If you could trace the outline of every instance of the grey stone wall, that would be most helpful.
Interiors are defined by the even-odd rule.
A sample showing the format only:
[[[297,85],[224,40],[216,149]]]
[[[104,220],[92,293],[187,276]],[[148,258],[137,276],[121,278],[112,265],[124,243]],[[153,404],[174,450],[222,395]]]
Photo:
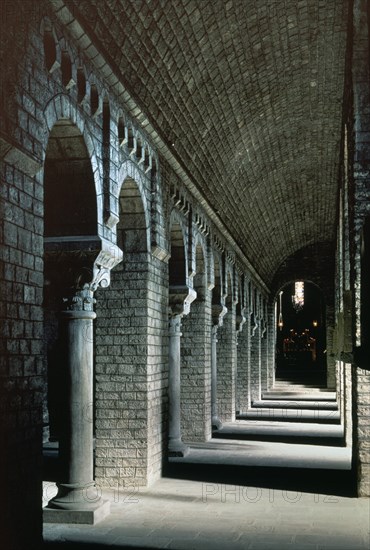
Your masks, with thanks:
[[[235,420],[235,385],[236,363],[236,339],[235,316],[235,306],[231,298],[226,302],[228,310],[223,320],[223,324],[218,330],[217,357],[217,401],[220,421],[227,422]]]
[[[370,215],[370,124],[369,111],[370,107],[369,66],[369,16],[368,3],[362,0],[355,0],[354,5],[353,30],[354,41],[352,57],[353,115],[353,121],[351,125],[353,144],[351,148],[353,155],[352,171],[350,184],[352,189],[353,227],[352,255],[354,266],[352,284],[355,300],[355,311],[354,334],[356,347],[362,348],[361,327],[366,313],[362,310],[361,295],[361,285],[368,283],[361,280],[361,231],[365,218]],[[355,449],[358,472],[358,491],[360,496],[370,496],[370,447],[369,443],[370,427],[369,407],[370,403],[370,359],[368,354],[361,353],[361,359],[354,372],[353,395],[357,420],[354,427]]]
[[[250,325],[250,315],[247,311],[245,321],[240,332],[238,334],[237,340],[238,344],[237,349],[237,369],[236,392],[236,411],[241,413],[246,411],[250,405]]]
[[[211,384],[210,380],[211,374],[211,294],[208,290],[201,295],[192,303],[189,315],[183,318],[182,324],[181,361],[181,397],[182,433],[184,441],[207,441],[211,436]]]

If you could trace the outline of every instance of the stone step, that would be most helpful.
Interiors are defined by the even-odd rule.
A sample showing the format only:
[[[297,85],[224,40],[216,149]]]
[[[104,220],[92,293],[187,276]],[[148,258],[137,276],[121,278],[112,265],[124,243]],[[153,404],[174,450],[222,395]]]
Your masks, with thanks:
[[[293,409],[285,408],[263,408],[253,407],[246,412],[239,415],[239,419],[268,420],[272,422],[279,421],[290,421],[326,423],[332,424],[333,423],[340,423],[340,412],[335,410],[302,409],[292,408]]]
[[[188,443],[191,451],[184,457],[172,457],[168,460],[173,463],[175,462],[199,464],[213,464],[237,466],[256,466],[288,468],[327,469],[351,470],[351,450],[344,447],[320,446],[301,444],[291,444],[275,442],[260,442],[237,440],[223,439],[221,430],[220,437],[205,443]],[[230,425],[236,423],[230,423],[226,426],[233,429]]]
[[[336,440],[335,443],[342,443],[344,435],[344,427],[340,424],[322,424],[311,422],[304,423],[291,421],[287,422],[268,422],[265,420],[256,421],[239,418],[233,422],[225,422],[219,430],[213,432],[213,437],[220,438],[233,436],[234,439],[246,439],[254,435],[268,437],[272,437],[281,436],[286,438],[293,437],[300,439],[309,438],[315,438],[319,440],[325,439]]]
[[[289,421],[280,421],[268,422],[265,420],[256,421],[238,418],[236,421],[223,424],[221,429],[213,432],[213,438],[217,439],[221,438],[237,440],[282,442],[289,443],[301,443],[317,445],[344,446],[344,427],[340,424],[305,423]]]
[[[262,400],[277,400],[281,399],[286,400],[293,400],[326,401],[336,401],[336,392],[327,391],[325,392],[306,392],[298,391],[300,392],[288,391],[270,390],[262,394]]]
[[[290,389],[291,391],[301,389],[305,389],[312,390],[310,389],[318,390],[322,391],[322,390],[326,391],[326,386],[322,386],[315,384],[290,384],[286,382],[281,382],[279,383],[275,383],[272,389],[278,389],[282,388],[286,389]]]
[[[306,400],[276,400],[270,399],[268,400],[258,400],[253,402],[253,407],[264,408],[286,408],[293,409],[291,408],[302,409],[317,409],[334,410],[338,410],[338,405],[336,401],[322,401],[314,400],[310,401]]]

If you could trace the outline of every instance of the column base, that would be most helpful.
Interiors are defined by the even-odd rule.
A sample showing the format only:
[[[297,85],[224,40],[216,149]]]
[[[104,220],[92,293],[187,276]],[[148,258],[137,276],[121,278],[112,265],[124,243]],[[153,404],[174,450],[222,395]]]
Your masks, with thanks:
[[[80,509],[71,509],[69,510],[53,508],[47,506],[43,510],[43,523],[84,524],[93,525],[106,518],[110,513],[110,501],[102,501],[102,503],[93,509],[83,509],[82,504]]]
[[[212,430],[215,431],[216,431],[222,428],[222,423],[219,418],[215,416],[215,417],[212,418]]]
[[[181,439],[177,439],[175,440],[169,441],[168,448],[168,456],[171,457],[184,457],[189,454],[190,449],[188,446],[183,443]]]

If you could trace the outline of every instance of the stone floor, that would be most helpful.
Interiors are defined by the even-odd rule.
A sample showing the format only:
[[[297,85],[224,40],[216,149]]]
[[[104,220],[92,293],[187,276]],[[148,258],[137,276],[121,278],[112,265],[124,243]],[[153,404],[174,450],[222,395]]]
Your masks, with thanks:
[[[299,550],[328,549],[343,550],[368,549],[370,545],[369,531],[370,525],[370,499],[360,499],[307,492],[290,491],[268,487],[229,485],[225,483],[162,478],[149,489],[136,488],[104,493],[104,497],[111,500],[111,515],[94,526],[44,524],[44,537],[47,549],[103,550],[107,548],[149,548],[230,550],[239,549],[294,549]],[[51,497],[55,488],[48,483],[44,488],[44,496]],[[290,475],[288,468],[284,475]]]

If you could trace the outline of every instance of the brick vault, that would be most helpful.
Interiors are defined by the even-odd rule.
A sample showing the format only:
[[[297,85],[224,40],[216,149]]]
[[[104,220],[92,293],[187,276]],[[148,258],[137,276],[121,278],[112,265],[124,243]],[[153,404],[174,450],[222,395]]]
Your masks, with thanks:
[[[219,430],[256,410],[269,392],[277,391],[279,292],[298,279],[316,288],[322,308],[322,324],[326,347],[323,362],[324,389],[336,396],[343,445],[350,450],[354,492],[360,497],[370,495],[370,378],[370,265],[370,152],[369,3],[365,0],[288,1],[272,0],[3,0],[1,7],[1,103],[0,126],[1,184],[1,417],[2,445],[0,453],[5,507],[0,516],[7,549],[40,548],[42,533],[41,483],[46,471],[45,446],[59,447],[59,490],[43,517],[95,515],[100,506],[86,503],[85,487],[148,486],[162,476],[168,460],[188,457],[194,443],[212,442]]]

